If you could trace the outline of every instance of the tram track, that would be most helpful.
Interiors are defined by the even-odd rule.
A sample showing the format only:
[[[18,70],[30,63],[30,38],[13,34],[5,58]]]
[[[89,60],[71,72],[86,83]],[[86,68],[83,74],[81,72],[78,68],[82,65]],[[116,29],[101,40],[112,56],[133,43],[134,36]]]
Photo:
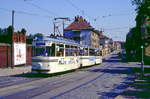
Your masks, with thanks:
[[[82,86],[83,86],[99,78],[104,75],[104,72],[95,75],[96,72],[91,72],[92,70],[97,69],[104,69],[108,68],[107,69],[111,67],[111,64],[108,65],[105,61],[105,63],[101,64],[101,66],[95,66],[88,68],[80,69],[73,73],[62,75],[55,77],[48,78],[48,79],[43,82],[40,83],[35,85],[33,84],[26,84],[31,82],[29,81],[30,82],[25,82],[26,86],[34,86],[34,87],[30,89],[24,90],[17,92],[18,91],[14,92],[13,92],[6,94],[3,95],[4,99],[10,99],[8,98],[12,99],[12,98],[14,99],[19,98],[23,99],[23,97],[28,98],[33,98],[40,95],[44,94],[48,92],[50,92],[56,89],[58,89],[62,87],[68,86],[68,85],[73,83],[76,82],[80,82],[86,80],[84,79],[88,79],[88,80],[84,82],[79,84],[80,85],[74,86],[74,87],[67,90],[57,95],[53,95],[53,99],[54,98],[61,95],[66,94],[66,93],[81,87]],[[87,78],[91,77],[91,79],[90,80]],[[40,79],[36,81],[42,80]],[[18,87],[20,85],[19,83]],[[82,74],[83,72],[83,76]],[[81,76],[78,76],[79,75]]]
[[[101,73],[101,74],[97,76],[90,80],[88,80],[88,81],[81,84],[71,89],[64,92],[51,97],[50,99],[56,99],[56,98],[66,94],[77,89],[82,87],[83,86],[88,84],[96,80],[104,75],[106,73]],[[110,65],[108,66],[106,67],[108,68],[112,66]],[[89,72],[89,71],[88,70],[88,72]],[[91,75],[91,74],[90,73],[90,75]]]
[[[13,98],[20,97],[27,97],[25,96],[33,97],[41,94],[52,90],[56,88],[58,88],[62,86],[64,86],[70,83],[81,80],[84,78],[89,76],[90,75],[92,74],[88,74],[86,75],[85,75],[79,78],[75,75],[74,74],[75,77],[70,76],[69,78],[64,79],[60,80],[60,79],[55,80],[52,82],[53,81],[48,81],[47,83],[47,81],[44,83],[39,86],[41,87],[38,87],[24,91],[12,94],[13,95],[9,95],[3,98],[15,97]]]
[[[40,95],[44,94],[48,92],[50,92],[56,89],[59,89],[61,87],[68,86],[70,84],[78,81],[78,82],[82,81],[87,78],[91,76],[93,76],[92,79],[91,79],[79,84],[80,85],[74,86],[75,87],[69,89],[68,87],[68,90],[60,93],[61,94],[55,95],[54,96],[54,97],[61,96],[59,95],[64,94],[71,91],[81,87],[82,86],[83,86],[99,78],[105,74],[103,73],[99,73],[101,74],[96,75],[96,77],[94,76],[96,72],[91,72],[92,70],[97,69],[103,69],[111,67],[111,62],[109,65],[104,63],[102,64],[101,65],[101,66],[97,68],[97,66],[92,66],[88,68],[78,69],[77,68],[76,72],[68,74],[62,75],[55,77],[51,77],[47,79],[50,79],[45,82],[41,83],[37,85],[36,85],[30,89],[23,90],[19,90],[17,93],[17,91],[8,93],[3,95],[4,98],[9,99],[16,98],[20,97],[20,98],[24,97],[29,98],[33,98]],[[31,80],[27,81],[24,82],[23,80],[22,83],[20,80],[19,82],[6,85],[7,87],[12,86],[16,84],[18,84],[18,86],[22,84],[24,84],[29,85],[26,83],[29,83],[33,81]],[[78,77],[79,74],[77,73],[81,73],[80,77],[79,75]],[[37,79],[38,81],[42,79]],[[33,83],[35,80],[34,78]],[[83,73],[83,77],[82,74],[82,72]],[[1,87],[3,87],[2,85]],[[92,73],[89,73],[90,72]]]
[[[81,74],[80,77],[76,75],[80,75],[78,74],[76,74],[72,76],[71,74],[69,78],[68,76],[65,80],[64,77],[62,80],[58,79],[57,79],[53,81],[47,81],[42,84],[38,87],[31,89],[15,93],[14,92],[11,96],[11,94],[4,97],[5,98],[9,99],[10,97],[13,98],[11,97],[16,98],[20,98],[24,97],[29,98],[35,97],[44,93],[52,91],[54,89],[61,88],[59,87],[66,86],[77,81],[79,82],[83,80],[84,79],[88,79],[88,77],[96,75],[92,73],[88,73],[90,72],[89,70],[95,69],[98,67],[91,67],[93,68],[88,68],[83,70],[83,69],[80,71],[74,73],[80,73],[78,72],[82,73],[80,74],[84,73],[83,77]],[[108,68],[108,66],[101,64],[106,68]],[[105,74],[103,73],[101,74],[99,75],[101,75]],[[87,71],[87,75],[86,73]]]
[[[15,77],[10,77],[8,78],[10,79],[5,79],[9,77],[4,77],[2,77],[4,78],[0,78],[0,79],[4,79],[1,81],[0,82],[0,88],[3,88],[15,85],[20,84],[31,82],[33,81],[43,79],[41,78],[29,78]]]

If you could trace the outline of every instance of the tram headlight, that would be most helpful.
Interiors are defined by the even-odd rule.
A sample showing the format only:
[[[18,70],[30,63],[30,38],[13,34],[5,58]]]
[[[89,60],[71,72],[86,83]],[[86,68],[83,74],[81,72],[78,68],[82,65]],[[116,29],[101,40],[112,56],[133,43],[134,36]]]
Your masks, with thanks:
[[[33,63],[32,66],[33,69],[41,69],[42,65],[42,63]]]

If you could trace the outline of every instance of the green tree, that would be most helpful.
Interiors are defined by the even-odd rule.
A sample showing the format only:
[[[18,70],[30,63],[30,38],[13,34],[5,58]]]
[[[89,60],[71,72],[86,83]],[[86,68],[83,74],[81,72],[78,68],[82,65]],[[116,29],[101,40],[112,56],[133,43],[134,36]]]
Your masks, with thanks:
[[[22,27],[21,33],[26,34],[26,30],[23,28]]]
[[[13,30],[12,26],[7,27],[9,28],[3,29],[1,30],[0,41],[2,43],[11,43],[12,41],[12,36]]]
[[[39,33],[36,33],[34,36],[34,37],[43,38],[43,34]]]
[[[132,60],[134,55],[136,58],[136,60],[140,61],[141,59],[141,50],[140,46],[142,45],[146,45],[144,44],[146,43],[150,44],[150,38],[146,38],[145,36],[147,32],[150,36],[150,22],[149,24],[147,19],[149,19],[150,17],[150,0],[132,0],[132,4],[136,5],[137,6],[136,10],[137,14],[135,21],[136,21],[136,27],[132,28],[130,32],[128,34],[126,38],[126,40],[125,47],[127,52],[127,56]],[[135,52],[134,54],[130,52],[134,51]]]

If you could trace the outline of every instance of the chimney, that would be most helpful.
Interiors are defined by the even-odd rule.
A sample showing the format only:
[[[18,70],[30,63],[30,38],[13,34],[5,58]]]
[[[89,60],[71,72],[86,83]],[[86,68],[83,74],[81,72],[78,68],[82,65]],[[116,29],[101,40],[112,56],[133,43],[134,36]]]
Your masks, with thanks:
[[[75,15],[75,21],[77,21],[77,17]]]

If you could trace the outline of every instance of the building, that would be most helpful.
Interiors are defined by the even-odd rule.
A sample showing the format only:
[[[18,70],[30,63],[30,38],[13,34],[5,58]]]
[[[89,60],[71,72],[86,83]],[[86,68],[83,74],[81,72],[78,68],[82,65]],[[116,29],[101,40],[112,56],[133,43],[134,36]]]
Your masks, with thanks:
[[[114,41],[114,50],[118,50],[122,48],[122,42],[118,41]]]
[[[102,56],[106,55],[106,54],[110,53],[110,39],[106,36],[102,34],[100,34],[99,39],[100,39],[99,42],[100,46],[102,46],[102,53],[101,51]]]
[[[79,43],[82,44],[87,45],[97,48],[101,47],[99,45],[99,36],[100,32],[99,31],[94,29],[90,24],[89,22],[88,22],[84,19],[83,18],[81,15],[80,17],[78,16],[76,17],[75,18],[74,22],[73,22],[68,26],[64,29],[64,36],[65,38],[74,40]]]

